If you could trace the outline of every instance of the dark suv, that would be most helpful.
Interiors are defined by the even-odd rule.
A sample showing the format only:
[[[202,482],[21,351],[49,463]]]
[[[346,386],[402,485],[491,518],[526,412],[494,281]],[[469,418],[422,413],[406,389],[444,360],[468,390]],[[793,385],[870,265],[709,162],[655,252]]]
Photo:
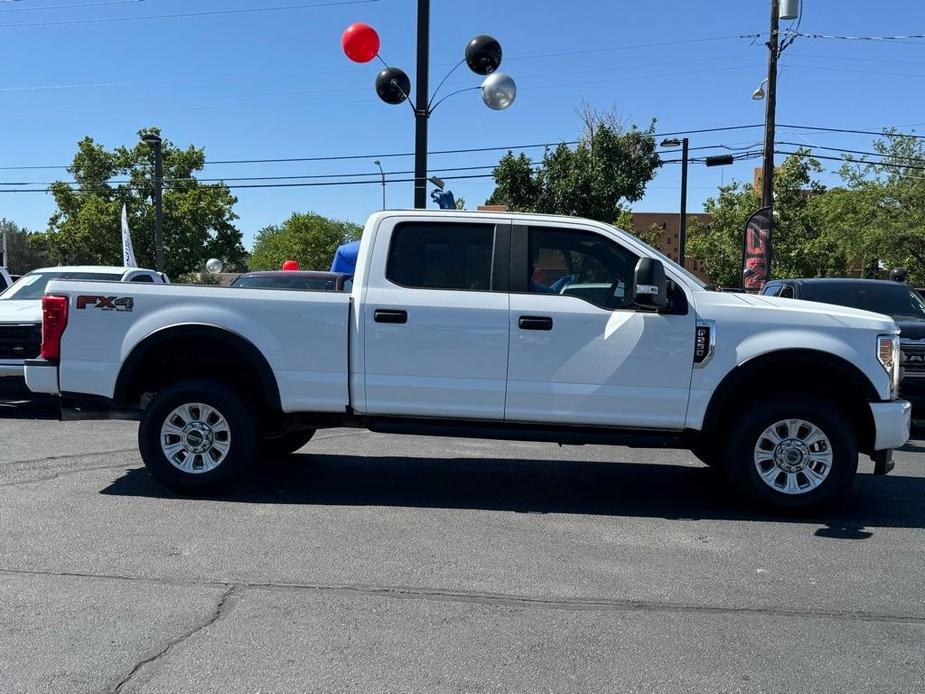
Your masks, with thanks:
[[[901,385],[901,396],[912,402],[915,415],[925,416],[925,300],[913,287],[893,281],[846,278],[814,278],[809,279],[775,280],[767,283],[761,293],[767,295],[825,303],[861,309],[887,315],[893,318],[900,328],[903,374]]]

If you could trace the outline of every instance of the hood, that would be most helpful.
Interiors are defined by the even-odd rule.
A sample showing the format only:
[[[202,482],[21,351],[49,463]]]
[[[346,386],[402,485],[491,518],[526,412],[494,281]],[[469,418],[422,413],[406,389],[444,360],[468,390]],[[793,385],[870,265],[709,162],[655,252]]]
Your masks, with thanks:
[[[716,306],[738,307],[749,306],[763,310],[761,321],[794,324],[808,324],[877,330],[884,332],[891,332],[897,330],[897,324],[887,315],[836,305],[761,295],[732,292],[704,292],[697,295],[698,306],[701,302]]]
[[[925,340],[925,320],[898,320],[897,323],[901,332],[901,338],[916,340]]]
[[[0,300],[0,323],[35,323],[37,324],[42,322],[42,309],[40,300]]]

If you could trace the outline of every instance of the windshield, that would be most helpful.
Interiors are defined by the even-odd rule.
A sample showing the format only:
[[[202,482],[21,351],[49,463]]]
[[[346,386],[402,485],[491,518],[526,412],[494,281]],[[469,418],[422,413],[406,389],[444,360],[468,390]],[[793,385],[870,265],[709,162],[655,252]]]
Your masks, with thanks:
[[[691,282],[701,289],[709,289],[708,285],[702,280],[685,268],[682,267],[676,262],[632,233],[622,229],[618,230],[633,237],[635,241],[644,247],[654,256],[661,260],[664,265],[669,266],[678,273],[682,274]],[[617,229],[615,226],[611,228]]]
[[[832,283],[805,284],[801,297],[807,300],[844,306],[885,314],[895,319],[925,319],[925,301],[912,289],[904,285],[892,282],[850,283],[841,284]]]
[[[257,288],[303,290],[324,291],[335,291],[337,287],[337,278],[320,278],[280,276],[240,276],[231,286],[238,288]]]
[[[41,299],[49,282],[53,279],[107,280],[119,281],[123,275],[112,273],[77,272],[59,271],[57,272],[36,272],[25,275],[0,296],[0,300],[36,300]]]

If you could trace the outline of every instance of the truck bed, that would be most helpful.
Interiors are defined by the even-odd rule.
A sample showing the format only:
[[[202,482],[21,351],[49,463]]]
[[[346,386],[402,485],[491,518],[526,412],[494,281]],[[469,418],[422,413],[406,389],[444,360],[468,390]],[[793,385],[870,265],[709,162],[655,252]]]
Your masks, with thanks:
[[[181,330],[186,326],[215,326],[260,346],[278,380],[282,411],[343,412],[348,403],[348,326],[351,295],[346,293],[278,290],[274,289],[235,289],[182,285],[150,285],[113,282],[53,280],[47,293],[72,298],[68,325],[62,338],[61,391],[113,398],[120,369],[141,341],[163,329]]]

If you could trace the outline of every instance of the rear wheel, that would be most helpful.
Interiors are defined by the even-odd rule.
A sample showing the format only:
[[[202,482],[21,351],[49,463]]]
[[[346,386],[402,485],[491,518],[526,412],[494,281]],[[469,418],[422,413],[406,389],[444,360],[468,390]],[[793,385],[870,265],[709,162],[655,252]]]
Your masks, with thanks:
[[[257,447],[257,419],[242,397],[235,391],[219,381],[203,380],[190,380],[176,383],[158,393],[145,410],[139,428],[139,446],[144,463],[152,475],[165,486],[183,493],[215,491],[227,487],[243,475],[256,457]]]
[[[768,506],[781,509],[807,509],[823,506],[841,499],[849,490],[856,474],[858,462],[857,444],[853,430],[846,416],[830,403],[814,398],[794,394],[771,397],[730,423],[730,435],[724,454],[725,472],[735,487],[753,499]]]

